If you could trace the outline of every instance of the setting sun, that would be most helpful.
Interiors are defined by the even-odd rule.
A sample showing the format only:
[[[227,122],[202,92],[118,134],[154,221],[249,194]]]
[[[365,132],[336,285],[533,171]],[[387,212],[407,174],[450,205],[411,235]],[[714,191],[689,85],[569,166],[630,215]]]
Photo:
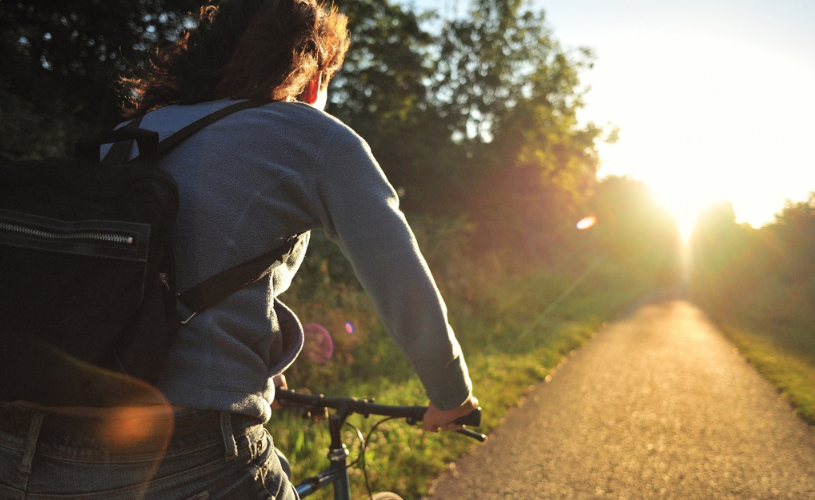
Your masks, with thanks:
[[[757,227],[772,221],[786,200],[804,200],[815,187],[815,164],[806,145],[812,142],[811,118],[815,113],[815,33],[811,28],[815,13],[815,3],[798,1],[779,3],[689,2],[657,5],[644,9],[641,3],[625,0],[616,3],[541,1],[557,36],[570,47],[589,46],[597,56],[592,69],[581,74],[581,81],[590,89],[585,96],[586,105],[578,118],[601,125],[611,123],[620,129],[618,144],[599,146],[603,164],[599,175],[629,175],[650,185],[658,201],[675,215],[684,237],[689,235],[699,209],[719,199],[732,202],[738,221]]]
[[[654,194],[655,201],[669,211],[676,220],[682,240],[688,242],[700,211],[717,199],[715,191],[711,186],[700,183],[694,178],[680,178],[667,175],[663,177],[657,177],[646,181]]]

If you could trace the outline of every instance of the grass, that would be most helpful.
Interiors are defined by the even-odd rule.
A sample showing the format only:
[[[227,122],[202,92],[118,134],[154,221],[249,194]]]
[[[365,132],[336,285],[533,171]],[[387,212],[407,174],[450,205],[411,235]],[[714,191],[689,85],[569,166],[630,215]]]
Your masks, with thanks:
[[[815,310],[812,306],[815,295],[815,279],[806,275],[797,276],[795,280],[782,279],[782,274],[775,272],[758,273],[753,277],[743,270],[729,277],[713,274],[701,277],[694,294],[696,300],[716,322],[725,335],[736,345],[743,356],[754,365],[759,372],[775,386],[785,399],[789,401],[801,418],[810,424],[815,425]],[[746,276],[753,280],[742,283],[736,277]]]
[[[617,311],[648,291],[652,284],[612,262],[593,261],[566,272],[552,266],[510,278],[494,279],[486,287],[484,274],[470,274],[470,281],[460,279],[467,273],[447,268],[433,274],[449,278],[453,282],[439,281],[450,311],[451,322],[461,343],[473,378],[475,392],[484,410],[482,433],[491,431],[534,383],[544,380],[569,352],[582,346],[604,322],[613,318]],[[405,405],[426,404],[423,387],[388,338],[362,293],[347,287],[340,293],[331,293],[332,286],[322,286],[319,299],[294,296],[287,300],[305,322],[320,321],[340,338],[336,358],[322,366],[301,358],[287,374],[291,387],[329,394],[374,398],[380,403]],[[450,463],[478,443],[453,433],[427,434],[397,421],[384,423],[373,433],[366,455],[368,472],[374,491],[393,490],[407,499],[425,496],[431,483]],[[295,480],[311,476],[327,466],[327,424],[316,424],[290,411],[277,412],[269,425],[277,446],[290,458]],[[351,469],[352,489],[356,498],[366,498],[361,470]],[[350,428],[344,436],[353,460],[359,453],[359,443]],[[345,321],[354,321],[357,328],[352,340],[336,333]],[[376,421],[355,416],[348,420],[367,433]],[[331,282],[332,269],[322,264],[332,261],[328,257],[313,267]],[[330,491],[322,491],[313,498],[330,498]]]
[[[770,321],[762,320],[752,311],[750,315],[719,309],[708,308],[721,330],[737,347],[742,355],[767,379],[774,384],[780,393],[793,407],[801,418],[811,425],[815,425],[815,356],[815,352],[807,348],[812,345],[813,334],[811,325],[805,325],[795,321],[787,321],[774,325]]]

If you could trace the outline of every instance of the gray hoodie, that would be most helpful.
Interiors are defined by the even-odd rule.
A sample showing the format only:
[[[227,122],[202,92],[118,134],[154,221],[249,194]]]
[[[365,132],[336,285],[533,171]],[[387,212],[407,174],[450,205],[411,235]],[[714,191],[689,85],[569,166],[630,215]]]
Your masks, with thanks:
[[[451,409],[463,403],[471,393],[471,384],[460,348],[446,318],[446,308],[398,203],[398,198],[363,139],[337,119],[304,103],[277,102],[229,115],[192,136],[160,160],[160,167],[176,179],[180,194],[180,207],[174,237],[180,292],[221,271],[281,245],[291,235],[320,228],[341,248],[371,299],[390,336],[409,361],[422,382],[431,401],[440,409]],[[291,260],[273,271],[269,279],[263,279],[203,311],[181,330],[157,385],[174,405],[229,411],[269,420],[274,389],[270,379],[292,363],[302,347],[302,329],[295,315],[275,298],[287,289],[304,256],[306,244],[297,248]],[[146,114],[140,127],[157,131],[161,138],[232,102],[225,100],[189,106],[168,106]]]

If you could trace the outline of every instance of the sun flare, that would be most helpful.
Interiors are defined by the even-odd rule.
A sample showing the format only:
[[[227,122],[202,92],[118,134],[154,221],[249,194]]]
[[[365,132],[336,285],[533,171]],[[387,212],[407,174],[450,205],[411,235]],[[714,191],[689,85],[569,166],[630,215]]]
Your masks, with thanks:
[[[661,178],[651,179],[645,181],[650,187],[654,195],[655,201],[671,213],[675,220],[683,242],[688,242],[690,238],[700,212],[706,207],[718,199],[712,187],[698,182],[694,178],[687,177],[680,179],[674,176],[666,176]]]
[[[582,218],[576,225],[577,229],[581,230],[585,230],[590,228],[594,226],[597,222],[596,216],[592,215]]]

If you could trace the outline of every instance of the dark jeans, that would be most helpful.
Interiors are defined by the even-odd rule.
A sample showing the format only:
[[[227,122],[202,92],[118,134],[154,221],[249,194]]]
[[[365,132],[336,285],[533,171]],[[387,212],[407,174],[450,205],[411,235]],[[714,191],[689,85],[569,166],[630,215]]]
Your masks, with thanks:
[[[102,500],[159,499],[164,500],[253,499],[297,500],[297,495],[283,470],[269,433],[263,426],[246,418],[219,412],[190,410],[166,412],[164,417],[123,414],[109,418],[65,416],[39,412],[0,402],[0,499],[38,500],[65,499]]]

